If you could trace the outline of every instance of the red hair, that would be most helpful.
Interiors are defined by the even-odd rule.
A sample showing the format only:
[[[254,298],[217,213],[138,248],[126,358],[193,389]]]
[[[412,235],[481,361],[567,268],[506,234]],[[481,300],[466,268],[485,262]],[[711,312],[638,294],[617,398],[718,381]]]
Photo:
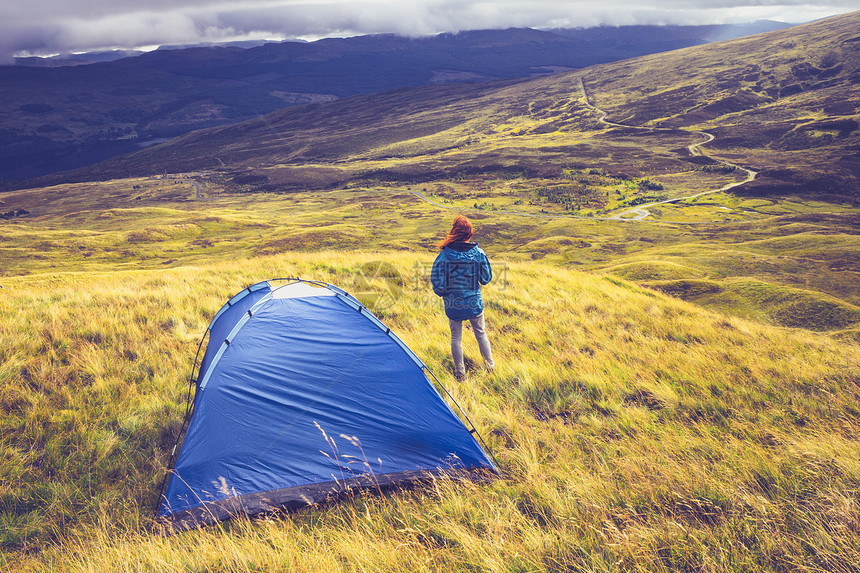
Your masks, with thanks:
[[[470,241],[473,235],[473,228],[472,224],[468,218],[462,215],[458,215],[454,221],[451,229],[443,241],[439,243],[438,247],[441,249],[453,243],[460,242],[466,242]]]

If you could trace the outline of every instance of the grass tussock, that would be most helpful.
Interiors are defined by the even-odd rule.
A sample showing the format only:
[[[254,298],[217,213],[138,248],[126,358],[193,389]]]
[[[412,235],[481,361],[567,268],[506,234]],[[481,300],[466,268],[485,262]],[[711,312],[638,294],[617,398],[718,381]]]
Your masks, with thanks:
[[[421,270],[431,254],[331,252],[293,253],[175,269],[17,277],[5,281],[0,302],[0,476],[0,512],[4,565],[17,570],[88,571],[285,571],[293,570],[658,571],[852,570],[860,562],[857,441],[860,436],[860,354],[854,341],[727,318],[620,280],[531,263],[497,264],[499,280],[486,288],[487,320],[499,368],[490,376],[474,368],[465,382],[452,380],[447,324]],[[436,372],[473,420],[501,465],[504,478],[487,485],[438,481],[423,489],[359,497],[347,502],[253,523],[242,521],[167,538],[151,535],[147,529],[169,452],[184,410],[188,375],[199,335],[228,296],[262,278],[296,275],[331,282],[356,293]],[[466,355],[479,356],[474,341],[466,337]]]

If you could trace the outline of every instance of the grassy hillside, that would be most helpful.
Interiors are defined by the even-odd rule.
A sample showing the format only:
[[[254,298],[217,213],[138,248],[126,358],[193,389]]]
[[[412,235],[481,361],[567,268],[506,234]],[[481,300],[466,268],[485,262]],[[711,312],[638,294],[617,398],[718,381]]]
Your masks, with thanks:
[[[618,120],[636,125],[657,125],[667,127],[696,127],[714,133],[717,139],[710,146],[714,154],[763,171],[760,179],[744,189],[757,195],[826,194],[856,197],[860,189],[860,165],[857,153],[860,136],[860,41],[857,31],[860,12],[771,33],[752,36],[710,46],[645,57],[608,67],[598,66],[588,80],[595,92],[594,102]]]
[[[690,225],[573,219],[515,215],[489,209],[471,209],[479,240],[495,262],[498,281],[487,289],[488,319],[500,369],[491,377],[476,371],[462,385],[452,379],[445,320],[426,283],[426,266],[454,211],[422,201],[408,184],[289,194],[235,193],[235,187],[202,177],[134,179],[60,186],[5,194],[6,209],[31,211],[0,223],[0,326],[0,399],[3,409],[0,513],[4,564],[15,570],[318,570],[471,568],[490,571],[544,568],[674,570],[776,570],[798,566],[846,571],[858,556],[856,504],[859,368],[857,338],[857,225],[850,213],[814,202],[769,201],[741,207],[718,195],[699,210],[756,209],[754,220]],[[429,490],[374,497],[253,525],[240,524],[163,539],[145,533],[166,460],[184,409],[188,373],[198,337],[227,296],[261,278],[294,275],[333,282],[359,295],[432,367],[472,417],[505,470],[505,479],[486,487],[440,483]],[[452,181],[427,193],[447,207],[480,200],[478,182]],[[388,276],[401,276],[402,291],[379,279],[380,260]],[[721,310],[714,314],[676,299],[685,298]],[[469,339],[466,352],[474,361],[477,350]]]
[[[495,261],[503,279],[487,288],[488,321],[500,368],[491,376],[475,371],[461,384],[451,378],[445,320],[418,267],[432,259],[432,252],[321,251],[270,256],[160,270],[43,274],[4,279],[0,326],[4,490],[0,499],[6,567],[77,571],[272,570],[398,570],[467,568],[484,572],[566,568],[588,570],[777,570],[798,567],[848,571],[860,556],[856,533],[860,521],[854,497],[860,475],[856,455],[860,369],[858,346],[804,331],[775,328],[713,314],[622,281],[536,263]],[[372,305],[381,282],[368,286],[359,279],[372,261],[383,261],[403,277],[401,297],[376,311],[442,379],[471,416],[502,466],[504,478],[487,486],[438,482],[430,489],[367,497],[253,525],[240,523],[169,538],[152,537],[145,531],[174,433],[183,415],[188,373],[197,338],[226,296],[263,277],[296,275],[326,280],[358,292]],[[473,340],[467,342],[467,355],[476,356]]]

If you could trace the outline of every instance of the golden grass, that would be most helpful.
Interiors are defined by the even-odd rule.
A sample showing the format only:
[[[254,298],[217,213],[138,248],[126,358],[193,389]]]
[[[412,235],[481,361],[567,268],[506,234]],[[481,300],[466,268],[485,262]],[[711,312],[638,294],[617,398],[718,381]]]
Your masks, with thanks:
[[[231,193],[221,182],[209,181],[206,200],[175,201],[177,189],[194,192],[188,180],[137,179],[90,184],[82,194],[76,184],[4,194],[8,207],[31,209],[32,215],[0,225],[0,273],[11,275],[75,270],[160,269],[285,252],[336,249],[424,250],[430,248],[453,213],[462,210],[479,222],[477,240],[491,249],[492,254],[514,260],[531,260],[614,273],[649,287],[656,281],[705,279],[732,295],[727,298],[691,297],[676,288],[670,292],[720,311],[783,325],[838,331],[854,327],[860,308],[857,253],[860,243],[850,208],[808,200],[748,200],[721,193],[682,203],[649,208],[678,223],[604,221],[562,216],[565,207],[537,195],[549,185],[545,179],[473,179],[421,185],[385,185],[283,195],[267,193]],[[610,177],[598,170],[570,171],[555,186],[587,184],[601,201],[629,201],[637,184]],[[789,296],[760,296],[735,288],[737,281],[761,282],[772,292],[794,292]],[[840,310],[837,314],[816,312],[822,305]],[[793,301],[801,305],[798,312],[791,310]],[[422,200],[416,193],[426,195],[434,204]],[[612,186],[625,183],[617,195]]]
[[[798,330],[781,329],[717,315],[611,277],[601,277],[535,263],[496,263],[501,281],[486,288],[488,325],[499,367],[492,376],[475,371],[461,384],[450,376],[446,321],[418,266],[432,260],[432,253],[324,251],[287,254],[173,269],[29,276],[5,279],[0,306],[0,387],[2,398],[3,541],[9,568],[66,571],[380,571],[681,570],[738,571],[800,568],[848,571],[860,558],[856,490],[860,475],[856,452],[860,414],[860,360],[857,345]],[[361,290],[368,305],[384,282],[355,280],[361,268],[380,260],[403,277],[401,297],[377,312],[440,377],[479,428],[502,467],[504,478],[487,486],[440,481],[426,489],[360,497],[349,502],[311,509],[286,519],[236,523],[166,538],[150,535],[146,530],[173,435],[183,413],[186,382],[197,338],[225,298],[265,277],[298,275]],[[467,356],[478,357],[474,341],[467,338]]]

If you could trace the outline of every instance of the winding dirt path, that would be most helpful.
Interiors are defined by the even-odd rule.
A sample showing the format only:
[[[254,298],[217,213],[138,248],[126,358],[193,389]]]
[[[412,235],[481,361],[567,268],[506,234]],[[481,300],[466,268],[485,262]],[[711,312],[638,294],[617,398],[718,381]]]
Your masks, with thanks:
[[[715,140],[715,136],[705,131],[686,129],[684,131],[700,135],[703,139],[686,147],[692,156],[707,156],[721,164],[733,167],[746,173],[744,180],[727,184],[717,189],[712,189],[684,197],[674,198],[642,205],[609,217],[584,216],[567,214],[533,213],[515,210],[493,209],[492,213],[516,215],[533,218],[556,219],[579,219],[595,221],[642,221],[650,215],[648,208],[663,204],[674,203],[697,198],[701,196],[725,191],[744,184],[756,178],[757,172],[739,165],[708,155],[703,151],[702,146]],[[679,131],[675,128],[647,127],[628,125],[607,120],[608,113],[592,104],[584,84],[582,75],[578,80],[578,84],[583,96],[585,105],[599,115],[598,121],[606,126],[645,130],[650,132],[665,131]],[[463,208],[440,203],[429,198],[422,192],[410,190],[411,194],[432,205],[447,210],[461,211]],[[688,224],[698,224],[690,222],[660,221],[665,223]]]
[[[200,178],[210,174],[206,172],[189,172],[180,174],[188,180],[186,181],[193,186],[195,190],[195,200],[204,200],[208,198],[200,191],[205,187],[205,183],[201,183]]]
[[[703,139],[686,147],[692,156],[707,156],[724,165],[733,167],[746,173],[744,180],[727,184],[717,189],[709,190],[688,196],[655,202],[642,205],[607,218],[604,220],[640,221],[650,215],[648,208],[663,204],[674,203],[697,198],[701,196],[725,191],[744,184],[756,178],[758,172],[724,160],[711,156],[704,152],[702,146],[713,141],[716,137],[712,134],[701,130],[684,129],[686,131],[700,135]],[[578,84],[583,96],[585,105],[597,113],[599,122],[607,126],[643,130],[652,132],[661,131],[678,131],[674,128],[648,127],[636,126],[612,122],[606,119],[608,113],[592,104],[587,93],[582,76],[578,80]]]

